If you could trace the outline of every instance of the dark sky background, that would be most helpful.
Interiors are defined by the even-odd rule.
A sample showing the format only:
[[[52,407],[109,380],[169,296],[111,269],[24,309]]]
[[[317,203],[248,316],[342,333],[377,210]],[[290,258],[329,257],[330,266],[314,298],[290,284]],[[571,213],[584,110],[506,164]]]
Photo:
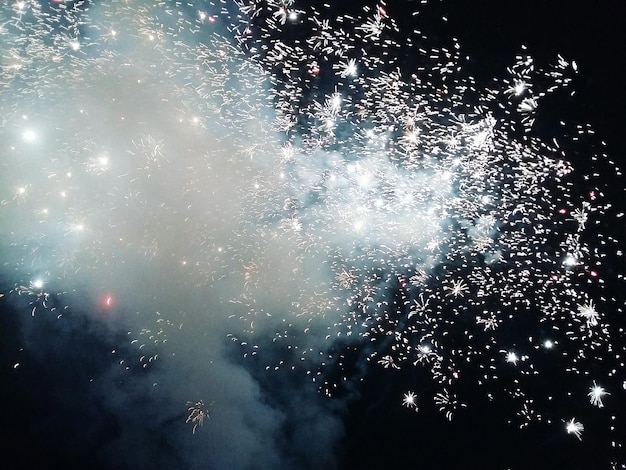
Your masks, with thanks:
[[[626,462],[625,449],[609,449],[608,443],[626,431],[624,402],[612,401],[609,413],[576,416],[586,424],[582,442],[563,432],[563,426],[534,423],[522,430],[506,423],[510,404],[504,401],[487,402],[482,391],[472,390],[467,377],[466,402],[472,403],[449,423],[432,405],[425,404],[417,414],[401,406],[399,399],[406,390],[428,389],[427,378],[414,370],[392,371],[375,368],[368,370],[351,399],[333,404],[312,391],[294,395],[290,392],[309,383],[285,374],[275,380],[255,371],[250,373],[266,391],[274,391],[264,402],[268,407],[259,410],[258,420],[273,421],[272,408],[292,417],[274,436],[265,436],[271,443],[264,452],[262,439],[259,443],[261,459],[238,464],[236,449],[250,446],[246,440],[261,438],[240,433],[241,443],[232,443],[232,460],[211,460],[210,453],[219,451],[192,441],[203,434],[220,435],[220,420],[208,419],[194,436],[184,422],[188,412],[183,404],[172,404],[170,396],[151,390],[149,373],[137,368],[133,378],[112,367],[112,349],[120,358],[136,355],[125,333],[90,320],[79,312],[97,303],[97,299],[69,293],[64,297],[72,303],[61,322],[55,315],[31,315],[27,299],[6,296],[15,281],[5,269],[0,274],[0,342],[0,468],[100,468],[105,469],[128,468],[325,468],[360,469],[369,468],[592,469],[609,468],[609,461]],[[563,134],[557,123],[565,114],[570,122],[591,122],[598,139],[607,142],[604,150],[618,165],[624,167],[626,110],[626,6],[617,1],[532,1],[518,2],[492,1],[433,1],[425,8],[422,26],[435,41],[457,36],[477,82],[488,83],[491,77],[501,74],[524,44],[537,63],[553,62],[558,53],[578,64],[579,72],[573,85],[576,95],[542,108],[535,131],[544,138]],[[624,184],[607,165],[605,169],[616,206],[623,207]],[[230,384],[224,384],[226,397],[240,380],[242,390],[248,388],[248,375],[233,366]],[[388,12],[404,28],[413,24],[401,7],[389,1]],[[624,238],[624,225],[600,227],[602,231]],[[564,391],[568,386],[567,376],[556,371],[553,380],[563,380]],[[173,384],[187,379],[168,373],[166,378]],[[317,409],[329,414],[328,422],[316,418]],[[620,388],[626,377],[617,377],[612,384]],[[585,162],[587,155],[572,155],[572,159]],[[149,409],[173,410],[165,416]],[[624,266],[614,265],[614,273],[624,272]],[[624,398],[623,390],[615,390],[614,396]],[[545,384],[540,380],[536,384],[538,391]],[[292,457],[280,463],[281,455]],[[209,404],[213,397],[201,396]],[[617,282],[607,288],[619,289]],[[188,457],[198,452],[198,460]],[[618,418],[609,424],[611,414]],[[438,20],[444,14],[448,22]]]

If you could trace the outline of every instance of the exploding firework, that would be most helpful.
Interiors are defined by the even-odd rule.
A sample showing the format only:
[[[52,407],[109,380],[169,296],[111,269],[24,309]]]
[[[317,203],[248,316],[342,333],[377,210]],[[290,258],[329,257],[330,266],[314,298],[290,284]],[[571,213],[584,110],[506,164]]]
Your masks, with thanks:
[[[606,264],[620,253],[618,240],[601,231],[607,217],[616,217],[600,173],[581,174],[570,154],[571,142],[593,136],[589,127],[579,125],[573,139],[558,134],[546,141],[534,132],[543,101],[570,88],[578,65],[558,55],[552,65],[537,64],[528,54],[520,54],[502,76],[483,87],[466,70],[459,43],[429,48],[425,34],[402,31],[382,1],[349,14],[287,1],[209,2],[205,10],[172,2],[61,2],[48,5],[26,0],[0,6],[2,48],[0,128],[2,160],[0,215],[9,222],[0,228],[5,272],[16,278],[12,293],[29,297],[33,316],[63,301],[49,286],[71,291],[89,284],[118,291],[146,297],[141,307],[157,315],[157,327],[149,320],[137,331],[143,369],[194,345],[177,343],[175,332],[201,324],[198,313],[176,309],[176,299],[206,294],[228,326],[223,339],[234,342],[252,367],[260,366],[268,374],[285,369],[308,375],[323,395],[342,397],[366,367],[416,371],[433,385],[420,393],[420,411],[427,399],[448,421],[472,406],[463,391],[478,388],[487,400],[511,400],[521,429],[533,421],[566,422],[566,431],[581,439],[584,424],[551,411],[552,396],[575,403],[586,396],[598,408],[618,394],[612,387],[623,374],[623,332],[618,323],[621,306],[605,287],[617,283]],[[557,363],[559,377],[571,377],[572,390],[562,397],[555,382],[537,391],[536,383],[554,375]],[[203,402],[187,403],[194,434],[207,415]],[[398,404],[418,412],[417,394],[410,390]],[[604,155],[592,158],[619,174]],[[142,271],[162,284],[144,283]],[[408,66],[402,59],[410,52],[415,58]]]
[[[199,425],[200,426],[203,426],[204,420],[208,418],[208,412],[204,403],[201,399],[200,401],[196,402],[187,402],[188,412],[189,413],[186,422],[192,425],[192,432],[194,435]]]

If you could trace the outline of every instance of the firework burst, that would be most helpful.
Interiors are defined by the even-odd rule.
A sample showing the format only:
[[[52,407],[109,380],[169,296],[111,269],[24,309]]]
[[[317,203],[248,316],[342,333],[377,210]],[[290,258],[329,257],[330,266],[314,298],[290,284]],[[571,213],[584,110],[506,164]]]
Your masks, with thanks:
[[[170,358],[192,346],[175,340],[184,323],[200,324],[192,311],[156,312],[175,298],[207,295],[229,327],[223,333],[250,362],[271,374],[284,369],[308,375],[325,396],[341,396],[369,368],[418,371],[433,384],[418,395],[449,420],[472,406],[463,391],[478,388],[487,399],[504,398],[516,404],[513,418],[522,429],[531,421],[566,422],[566,431],[581,439],[583,424],[550,411],[556,382],[537,391],[537,380],[548,380],[557,362],[560,376],[572,377],[571,403],[586,395],[598,409],[619,391],[589,384],[590,379],[613,385],[623,373],[624,336],[617,319],[623,308],[605,289],[616,282],[606,264],[620,254],[618,241],[600,229],[614,211],[599,173],[581,175],[569,153],[572,139],[559,135],[546,142],[533,132],[545,100],[570,88],[578,65],[558,55],[552,65],[537,64],[530,55],[520,54],[502,76],[482,87],[466,70],[459,43],[429,48],[425,34],[402,31],[383,1],[351,14],[284,1],[209,2],[205,10],[170,2],[54,2],[48,5],[26,0],[0,6],[2,47],[0,128],[2,160],[0,207],[4,271],[16,278],[11,294],[29,297],[33,316],[63,301],[63,294],[50,294],[49,285],[67,291],[89,284],[145,295],[160,324],[148,323],[133,334],[145,335],[151,351],[141,351],[140,364],[147,369],[166,348]],[[168,294],[136,277],[117,282],[129,266],[161,281]],[[207,415],[203,402],[187,403],[194,434]],[[416,393],[409,391],[400,403],[418,412]],[[588,126],[578,126],[574,141],[593,135]],[[401,59],[411,52],[415,58],[409,66]]]

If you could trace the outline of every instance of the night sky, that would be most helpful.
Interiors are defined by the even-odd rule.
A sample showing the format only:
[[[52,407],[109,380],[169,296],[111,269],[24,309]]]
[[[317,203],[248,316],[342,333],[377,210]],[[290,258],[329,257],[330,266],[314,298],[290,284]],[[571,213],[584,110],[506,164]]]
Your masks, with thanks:
[[[626,468],[624,288],[624,125],[626,121],[626,7],[617,2],[389,1],[385,2],[243,1],[9,1],[0,5],[0,406],[1,468],[324,469],[403,468],[559,469]]]

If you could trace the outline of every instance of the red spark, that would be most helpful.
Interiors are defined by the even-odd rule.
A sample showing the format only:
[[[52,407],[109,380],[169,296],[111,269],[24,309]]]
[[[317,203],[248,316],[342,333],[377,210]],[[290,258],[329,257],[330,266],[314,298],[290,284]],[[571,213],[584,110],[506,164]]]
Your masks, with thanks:
[[[103,306],[107,309],[109,309],[113,307],[114,303],[114,298],[112,295],[108,294],[106,294],[103,298]]]

